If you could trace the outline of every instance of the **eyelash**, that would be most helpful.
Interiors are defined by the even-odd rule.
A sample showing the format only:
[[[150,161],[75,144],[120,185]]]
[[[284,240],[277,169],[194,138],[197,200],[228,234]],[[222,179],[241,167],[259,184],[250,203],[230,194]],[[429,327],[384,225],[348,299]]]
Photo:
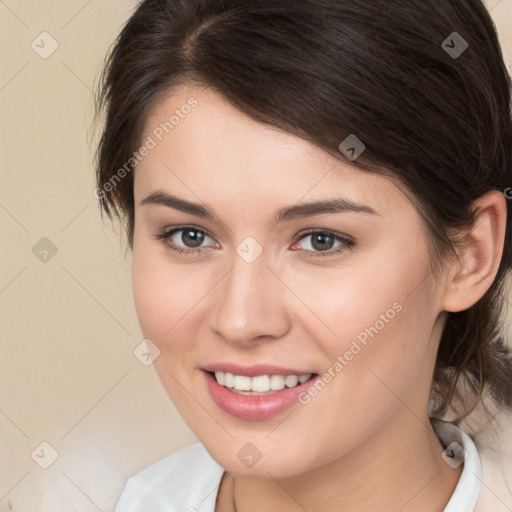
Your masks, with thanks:
[[[355,247],[355,241],[344,236],[339,235],[332,231],[316,229],[311,229],[301,233],[294,245],[295,245],[303,239],[312,234],[323,234],[342,242],[338,247],[324,251],[312,251],[303,249],[299,249],[306,253],[306,257],[310,257],[315,258],[319,257],[332,256]],[[200,228],[192,225],[188,225],[164,231],[155,235],[155,239],[162,241],[165,247],[177,254],[193,254],[199,256],[208,249],[205,247],[193,248],[184,248],[171,243],[169,239],[178,232],[186,230],[195,231],[208,236],[207,232]]]

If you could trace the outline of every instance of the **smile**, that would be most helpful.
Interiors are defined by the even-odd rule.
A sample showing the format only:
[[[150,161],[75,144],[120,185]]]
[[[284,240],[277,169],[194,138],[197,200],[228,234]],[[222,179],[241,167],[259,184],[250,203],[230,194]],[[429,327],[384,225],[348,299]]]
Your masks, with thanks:
[[[218,407],[231,416],[250,421],[263,420],[270,418],[297,404],[300,393],[307,390],[320,375],[314,373],[291,373],[291,370],[279,370],[279,368],[262,367],[253,367],[249,369],[237,368],[224,368],[224,371],[210,366],[202,371],[205,378],[206,387],[212,400]]]
[[[282,390],[285,388],[293,388],[300,384],[303,384],[311,378],[312,374],[294,375],[261,375],[253,377],[242,375],[235,375],[229,372],[216,371],[214,374],[217,383],[233,392],[248,395],[256,395],[264,393],[271,393]]]

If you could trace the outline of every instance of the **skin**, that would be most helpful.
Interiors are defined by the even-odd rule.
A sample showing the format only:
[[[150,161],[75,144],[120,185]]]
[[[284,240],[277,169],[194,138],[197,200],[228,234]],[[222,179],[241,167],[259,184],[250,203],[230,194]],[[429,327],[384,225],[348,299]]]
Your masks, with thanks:
[[[456,486],[462,467],[453,470],[441,458],[442,447],[428,420],[428,402],[437,347],[448,311],[460,311],[474,304],[486,291],[495,277],[503,248],[506,211],[504,195],[494,190],[478,200],[481,210],[459,259],[450,262],[439,282],[429,272],[425,230],[415,207],[388,179],[356,169],[343,157],[336,159],[306,141],[250,119],[208,88],[182,86],[154,107],[147,119],[142,140],[193,96],[199,103],[137,166],[134,177],[135,217],[132,282],[136,309],[143,334],[157,345],[161,352],[154,365],[165,388],[180,414],[217,462],[226,469],[218,494],[217,511],[232,511],[233,475],[235,479],[236,507],[239,512],[270,510],[295,511],[442,511]],[[359,333],[373,324],[397,301],[403,308],[307,405],[297,404],[277,416],[261,421],[245,421],[228,415],[212,401],[199,368],[214,362],[267,363],[323,374],[346,351]],[[371,207],[377,214],[354,212],[331,213],[274,223],[274,213],[286,205],[342,197]],[[202,255],[173,253],[168,242],[156,238],[162,231],[192,225],[206,231]],[[163,190],[186,200],[206,205],[215,212],[215,220],[204,219],[166,206],[139,203],[155,190]],[[308,228],[344,235],[356,241],[354,246],[324,257],[312,244],[312,237],[299,238]],[[261,245],[263,253],[250,265],[236,253],[236,247],[249,235]],[[245,467],[236,454],[248,441],[254,444],[263,456],[252,468]],[[179,231],[172,239],[176,245],[187,248]]]

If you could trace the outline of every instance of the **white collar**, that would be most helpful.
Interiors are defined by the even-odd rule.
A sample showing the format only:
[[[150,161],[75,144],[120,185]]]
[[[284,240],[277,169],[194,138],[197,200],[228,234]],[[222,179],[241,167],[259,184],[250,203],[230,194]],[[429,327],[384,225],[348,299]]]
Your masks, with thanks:
[[[433,427],[445,450],[441,455],[445,461],[453,467],[457,467],[463,462],[463,469],[456,487],[448,503],[443,512],[474,512],[477,501],[481,491],[483,474],[481,460],[475,444],[470,437],[454,424],[440,420],[431,418],[431,422]]]

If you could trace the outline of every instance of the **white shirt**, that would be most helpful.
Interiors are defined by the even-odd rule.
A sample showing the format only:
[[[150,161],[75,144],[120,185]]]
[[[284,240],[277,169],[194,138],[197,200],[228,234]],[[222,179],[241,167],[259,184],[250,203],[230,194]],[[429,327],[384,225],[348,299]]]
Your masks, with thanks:
[[[221,479],[225,470],[212,458],[201,443],[196,443],[168,456],[140,471],[128,480],[114,512],[214,512],[216,499]],[[481,489],[482,477],[482,468],[479,454],[473,440],[455,425],[439,420],[431,420],[436,433],[442,444],[446,449],[443,458],[449,463],[455,465],[465,458],[461,475],[453,494],[443,512],[473,512]]]

